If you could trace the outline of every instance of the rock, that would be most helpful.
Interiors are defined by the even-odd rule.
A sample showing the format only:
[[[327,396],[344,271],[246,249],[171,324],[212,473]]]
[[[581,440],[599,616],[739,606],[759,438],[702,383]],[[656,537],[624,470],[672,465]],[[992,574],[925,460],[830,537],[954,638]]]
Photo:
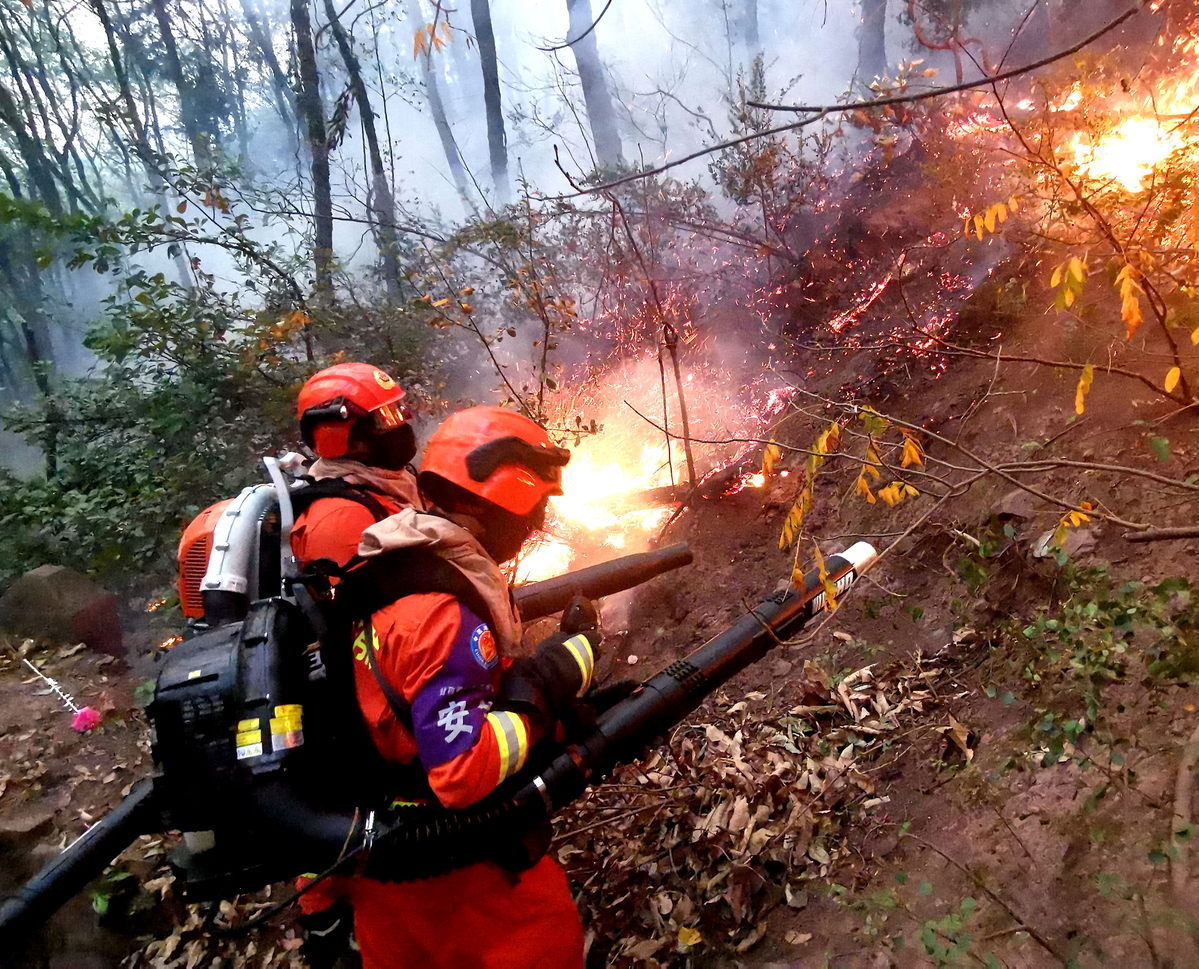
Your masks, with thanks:
[[[63,642],[83,642],[92,648],[117,657],[123,657],[123,641],[121,625],[116,609],[117,598],[85,575],[62,566],[46,565],[30,571],[15,582],[0,599],[0,628],[23,637],[47,638]]]
[[[54,812],[47,807],[24,803],[0,815],[0,845],[15,847],[27,848],[29,842],[46,834],[53,828]]]
[[[1022,489],[1014,489],[1002,497],[992,512],[996,517],[1025,520],[1033,518],[1039,511],[1043,511],[1045,507],[1043,502],[1035,496]]]
[[[1096,528],[1069,528],[1066,533],[1064,550],[1069,557],[1074,558],[1093,550],[1097,544]],[[1033,545],[1032,554],[1038,558],[1048,557],[1056,553],[1052,543],[1056,529],[1048,531],[1041,535]]]

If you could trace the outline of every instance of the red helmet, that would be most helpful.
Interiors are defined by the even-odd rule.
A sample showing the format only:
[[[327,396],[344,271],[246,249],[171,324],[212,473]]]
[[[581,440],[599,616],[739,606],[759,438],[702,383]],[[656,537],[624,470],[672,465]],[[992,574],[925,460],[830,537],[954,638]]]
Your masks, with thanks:
[[[547,496],[563,494],[560,486],[561,468],[570,460],[570,451],[551,444],[545,429],[530,419],[511,410],[493,406],[478,406],[450,414],[431,436],[426,446],[420,474],[423,483],[427,483],[426,476],[436,476],[517,516],[529,515]]]
[[[365,363],[341,363],[319,371],[305,383],[297,398],[297,413],[304,441],[321,458],[339,458],[347,453],[351,429],[359,419],[370,416],[376,430],[380,433],[396,429],[405,423],[411,415],[401,404],[406,395],[393,378],[383,370]]]

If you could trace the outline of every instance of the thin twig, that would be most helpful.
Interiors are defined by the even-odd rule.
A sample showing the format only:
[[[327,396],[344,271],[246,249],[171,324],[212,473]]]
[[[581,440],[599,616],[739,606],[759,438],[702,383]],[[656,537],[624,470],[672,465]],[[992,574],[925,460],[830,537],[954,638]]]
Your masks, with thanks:
[[[985,884],[981,876],[965,865],[956,860],[936,846],[916,836],[911,836],[915,842],[932,851],[968,877],[973,883],[1005,911],[1005,913],[1060,963],[1064,966],[1069,964],[1068,959],[1043,935],[1018,915],[1010,904]]]

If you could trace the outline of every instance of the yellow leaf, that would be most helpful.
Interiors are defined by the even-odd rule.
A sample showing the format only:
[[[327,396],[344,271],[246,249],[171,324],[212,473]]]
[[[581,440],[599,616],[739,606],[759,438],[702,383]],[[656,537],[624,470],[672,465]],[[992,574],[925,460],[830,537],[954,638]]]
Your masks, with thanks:
[[[1138,298],[1129,292],[1122,301],[1122,319],[1126,326],[1126,339],[1131,339],[1144,320]]]
[[[1006,223],[1008,216],[1008,207],[1003,203],[997,203],[995,207],[999,223],[1002,224]]]
[[[894,483],[879,490],[877,494],[889,506],[895,506],[901,499],[897,488]]]
[[[817,566],[818,576],[823,586],[826,599],[826,607],[829,612],[837,609],[836,592],[836,585],[829,576],[826,565],[818,545],[813,541],[813,554]]]
[[[426,30],[423,26],[416,31],[414,36],[413,47],[413,59],[415,60],[428,51],[427,38]]]
[[[782,452],[778,445],[772,442],[767,445],[763,451],[762,468],[762,473],[769,477],[773,472],[775,463],[781,458]]]
[[[971,233],[971,217],[967,214],[963,219],[964,224],[963,231],[964,237],[968,238]]]
[[[1069,261],[1069,271],[1079,283],[1084,282],[1087,272],[1086,264],[1079,257],[1072,257]]]
[[[1177,386],[1181,378],[1181,371],[1179,367],[1175,366],[1170,369],[1166,376],[1164,383],[1164,388],[1167,393],[1172,392]]]
[[[984,237],[984,219],[982,215],[975,215],[973,221],[976,236],[980,242]]]
[[[915,497],[919,496],[919,491],[912,485],[904,483],[903,488],[903,493],[908,496]]]
[[[1051,288],[1056,289],[1061,283],[1063,268],[1064,264],[1060,264],[1055,267],[1051,276],[1050,285]]]
[[[987,232],[994,233],[996,226],[996,212],[993,206],[987,210],[984,217],[984,224]]]
[[[924,465],[921,449],[917,441],[911,436],[905,434],[902,452],[902,459],[901,466],[905,468],[913,465],[922,466]]]
[[[805,487],[790,510],[781,530],[779,548],[783,549],[795,541],[799,535],[807,511],[811,505],[811,492],[809,488]]]
[[[868,475],[877,481],[881,477],[880,473],[875,465],[871,464],[867,464],[863,466],[861,474],[864,476]]]
[[[1008,200],[1008,208],[1013,212],[1017,212],[1019,208],[1017,197],[1013,196]]]
[[[448,297],[437,300],[432,303],[432,307],[437,308],[447,305],[450,301]]]
[[[857,494],[862,497],[870,504],[875,504],[876,500],[863,473],[858,476],[855,489]]]
[[[1091,364],[1084,367],[1084,368],[1077,385],[1076,390],[1075,409],[1077,415],[1083,415],[1085,408],[1085,399],[1090,390],[1093,380],[1094,368]]]
[[[697,929],[689,927],[683,927],[678,930],[677,938],[680,945],[689,948],[699,944],[702,940],[702,934]]]
[[[1196,328],[1191,334],[1191,341],[1193,345],[1199,344],[1199,328]]]

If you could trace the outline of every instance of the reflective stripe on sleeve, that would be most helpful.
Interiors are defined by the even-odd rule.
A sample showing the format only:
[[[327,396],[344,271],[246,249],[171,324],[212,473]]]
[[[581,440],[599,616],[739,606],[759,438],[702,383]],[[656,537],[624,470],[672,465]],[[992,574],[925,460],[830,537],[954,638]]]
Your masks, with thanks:
[[[572,637],[563,643],[565,649],[574,658],[580,669],[581,675],[581,684],[576,696],[580,697],[589,689],[594,666],[594,658],[592,648],[586,636],[581,634]]]
[[[502,712],[490,712],[485,716],[496,736],[500,762],[498,782],[502,782],[522,767],[527,759],[529,747],[528,735],[524,722],[518,714],[504,711]]]

